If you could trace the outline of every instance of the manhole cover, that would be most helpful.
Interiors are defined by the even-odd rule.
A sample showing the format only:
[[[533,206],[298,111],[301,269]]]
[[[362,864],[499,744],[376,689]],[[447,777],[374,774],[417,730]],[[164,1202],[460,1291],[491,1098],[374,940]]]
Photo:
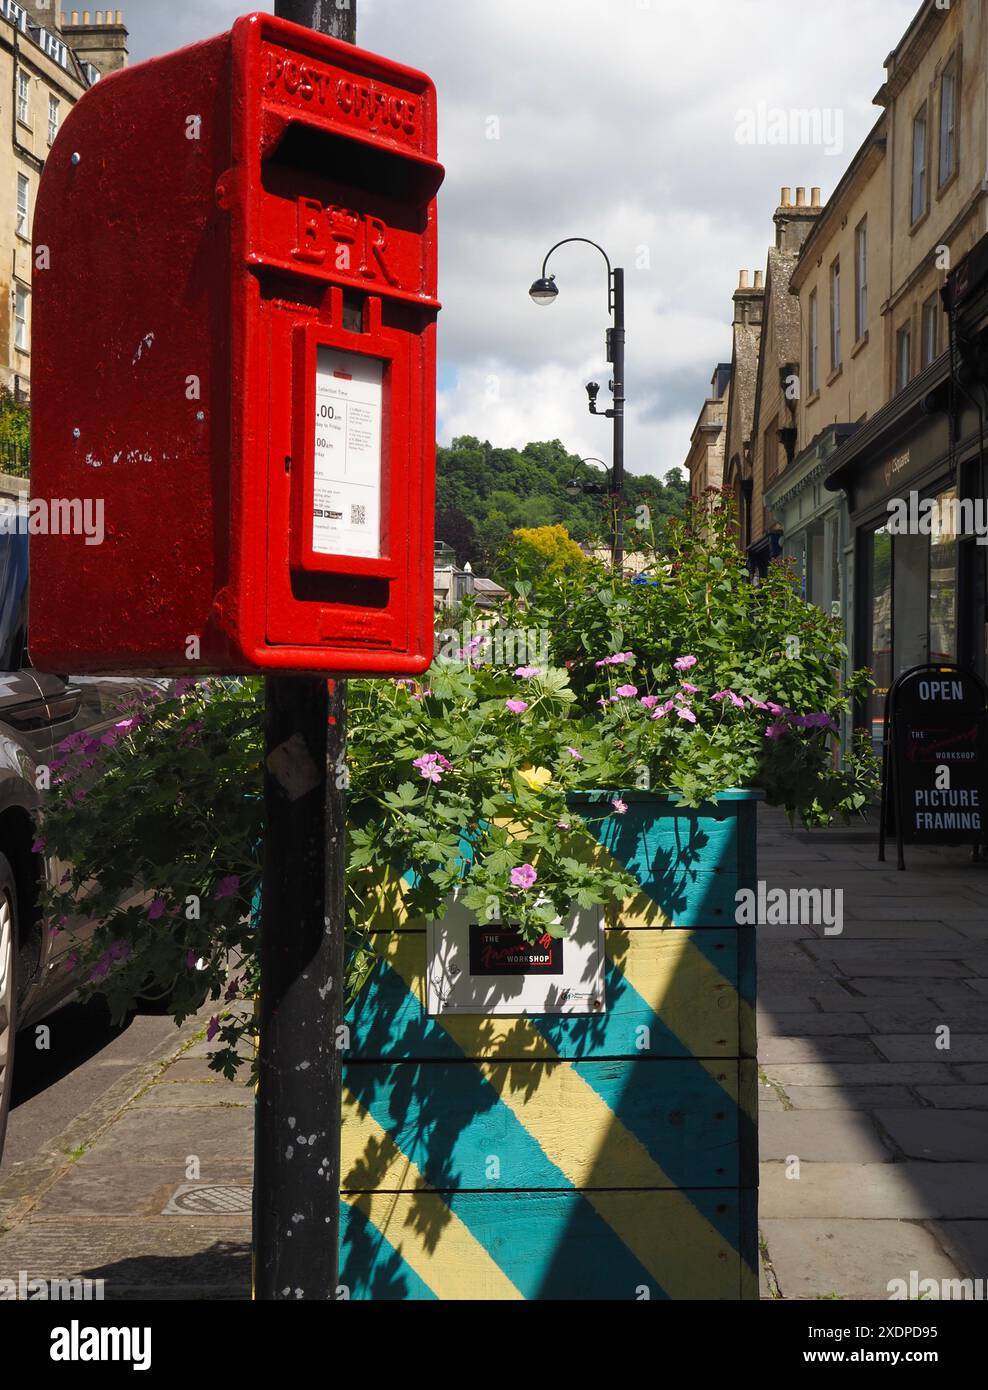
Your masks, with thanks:
[[[177,1189],[164,1209],[163,1214],[223,1214],[242,1214],[251,1212],[252,1187],[244,1184],[209,1185],[200,1184],[184,1184]]]

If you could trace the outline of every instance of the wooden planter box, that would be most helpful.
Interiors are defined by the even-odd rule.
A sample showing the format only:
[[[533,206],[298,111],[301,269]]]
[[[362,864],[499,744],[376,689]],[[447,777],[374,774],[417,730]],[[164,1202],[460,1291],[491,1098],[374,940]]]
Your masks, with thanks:
[[[595,1015],[494,1016],[427,1013],[426,923],[407,919],[399,885],[381,896],[380,966],[352,1009],[344,1101],[341,1280],[355,1299],[757,1299],[757,1072],[754,1017],[755,929],[735,922],[735,893],[756,886],[756,793],[732,791],[694,812],[653,794],[625,792],[626,815],[611,811],[612,792],[587,797],[578,809],[599,817],[596,854],[612,856],[631,869],[642,890],[604,923],[606,1009]]]

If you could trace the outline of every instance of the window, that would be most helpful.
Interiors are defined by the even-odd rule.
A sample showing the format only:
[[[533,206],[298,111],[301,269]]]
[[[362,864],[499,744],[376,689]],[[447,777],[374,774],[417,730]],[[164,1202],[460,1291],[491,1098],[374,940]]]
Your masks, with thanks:
[[[16,230],[18,235],[25,238],[29,238],[29,182],[27,176],[23,174],[17,174],[17,193]]]
[[[933,362],[937,355],[939,347],[939,327],[940,311],[939,294],[935,291],[924,303],[922,309],[922,367],[928,366]]]
[[[835,371],[841,366],[840,316],[840,262],[839,257],[831,264],[830,273],[830,361],[831,370]]]
[[[907,324],[898,331],[896,338],[896,389],[901,390],[909,383],[911,372],[911,326]]]
[[[49,146],[53,145],[57,135],[59,126],[59,103],[57,98],[53,95],[49,94],[48,125],[48,142]]]
[[[859,341],[867,330],[867,220],[865,217],[858,225],[855,232],[855,340]]]
[[[930,539],[929,576],[929,649],[928,660],[932,662],[952,662],[956,660],[957,609],[958,601],[956,568],[957,564],[957,489],[951,488],[937,496],[931,516],[933,522]]]
[[[927,108],[925,102],[914,119],[912,137],[912,166],[911,223],[915,224],[925,212],[927,207]]]
[[[949,61],[943,71],[940,85],[938,186],[943,187],[956,171],[957,165],[956,112],[957,108],[957,59],[955,54]]]
[[[17,80],[17,119],[26,126],[29,122],[29,103],[30,81],[28,74],[22,70],[19,70]]]
[[[15,288],[15,306],[14,310],[15,326],[15,347],[21,351],[27,351],[28,347],[27,322],[28,306],[28,291],[18,284]]]
[[[814,395],[819,389],[819,374],[818,353],[819,341],[818,302],[817,291],[813,289],[809,301],[808,352],[808,386],[810,396]]]

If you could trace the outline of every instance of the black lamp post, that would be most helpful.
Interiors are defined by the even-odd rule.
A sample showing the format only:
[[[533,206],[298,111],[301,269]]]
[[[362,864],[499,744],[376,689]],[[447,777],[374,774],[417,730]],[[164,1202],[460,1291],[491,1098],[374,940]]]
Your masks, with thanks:
[[[608,309],[613,318],[613,327],[607,330],[607,360],[612,364],[613,378],[609,384],[613,400],[613,407],[605,411],[598,410],[596,402],[600,387],[594,381],[587,385],[590,413],[613,418],[613,464],[610,483],[610,492],[614,499],[613,565],[616,570],[621,570],[624,558],[622,500],[624,477],[624,419],[625,327],[624,304],[624,272],[622,268],[613,268],[606,253],[597,243],[583,237],[570,237],[551,247],[544,260],[541,277],[531,285],[530,296],[536,304],[545,305],[553,304],[559,293],[555,277],[547,274],[548,260],[557,248],[574,241],[591,245],[601,253],[607,265]]]

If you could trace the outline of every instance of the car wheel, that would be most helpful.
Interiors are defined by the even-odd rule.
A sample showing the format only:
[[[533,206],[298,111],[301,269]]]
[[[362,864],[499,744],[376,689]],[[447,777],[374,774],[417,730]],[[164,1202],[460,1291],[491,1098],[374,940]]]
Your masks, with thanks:
[[[12,1086],[16,1020],[17,901],[14,875],[8,860],[0,853],[0,1157],[2,1157]]]

